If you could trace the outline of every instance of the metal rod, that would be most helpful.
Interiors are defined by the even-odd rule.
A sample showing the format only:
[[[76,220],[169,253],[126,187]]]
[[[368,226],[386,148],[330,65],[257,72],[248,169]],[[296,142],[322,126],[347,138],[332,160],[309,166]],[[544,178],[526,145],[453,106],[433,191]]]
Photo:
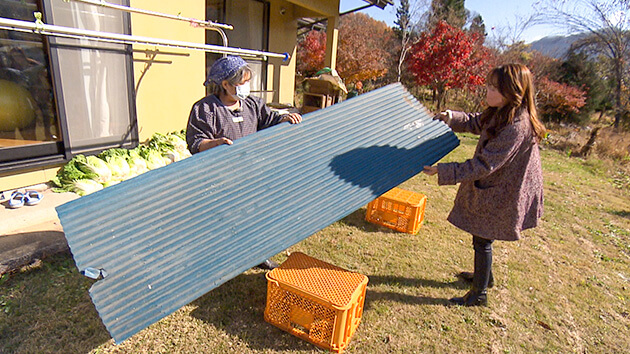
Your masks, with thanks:
[[[270,52],[205,44],[162,39],[113,33],[109,32],[96,31],[31,22],[9,19],[0,17],[0,29],[12,30],[23,32],[31,32],[43,35],[54,36],[78,39],[85,39],[104,42],[127,44],[138,44],[162,46],[225,54],[239,55],[257,57],[266,57],[281,58],[285,61],[291,58],[287,52],[283,54]]]
[[[304,24],[305,25],[300,26],[297,28],[298,32],[298,35],[301,35],[308,32],[309,31],[304,31],[303,33],[299,33],[300,30],[307,27],[311,27],[311,28],[318,24],[320,24],[328,20],[327,18],[322,18],[313,22]],[[365,5],[358,8],[352,9],[345,12],[339,14],[339,17],[359,11],[374,6],[373,4],[368,4],[370,5]]]
[[[133,61],[134,62],[152,63],[165,64],[172,64],[172,61],[155,60],[151,59],[138,59],[134,58]]]
[[[212,30],[219,33],[221,35],[223,43],[223,46],[226,47],[228,46],[228,40],[227,36],[224,31],[220,28],[218,28],[208,27],[207,30]]]
[[[190,54],[188,53],[171,52],[161,51],[157,49],[133,49],[132,51],[135,53],[142,53],[147,55],[147,56],[155,54],[165,55],[182,56],[190,56]]]
[[[172,19],[184,21],[203,27],[210,28],[219,28],[231,30],[234,29],[232,25],[216,23],[211,21],[205,21],[192,18],[188,18],[177,15],[178,16],[141,9],[124,6],[107,2],[103,0],[71,0],[73,1],[85,3],[97,6],[100,6],[119,10],[133,13],[137,13],[149,15],[159,17]]]
[[[210,21],[204,21],[191,18],[182,17],[178,15],[176,16],[152,11],[114,4],[101,0],[72,0],[72,1],[84,3],[92,5],[115,9],[126,12],[142,14],[189,22],[192,26],[205,28],[219,33],[221,36],[223,42],[223,46],[228,47],[228,39],[223,29],[227,29],[232,30],[234,26],[230,25],[217,23]],[[68,0],[63,0],[67,2]]]

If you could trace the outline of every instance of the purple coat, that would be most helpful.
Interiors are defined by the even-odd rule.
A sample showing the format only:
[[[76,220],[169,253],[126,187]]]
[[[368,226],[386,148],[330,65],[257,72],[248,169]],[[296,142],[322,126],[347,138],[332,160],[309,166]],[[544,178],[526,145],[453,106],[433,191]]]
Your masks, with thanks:
[[[521,111],[515,118],[513,123],[500,130],[494,137],[490,137],[486,127],[481,126],[480,113],[470,114],[459,112],[452,112],[452,119],[448,125],[456,132],[468,132],[480,135],[474,156],[463,163],[438,163],[438,185],[449,185],[460,184],[448,221],[455,226],[476,236],[487,239],[512,241],[520,239],[520,231],[536,226],[543,212],[543,178],[538,144],[526,111]]]

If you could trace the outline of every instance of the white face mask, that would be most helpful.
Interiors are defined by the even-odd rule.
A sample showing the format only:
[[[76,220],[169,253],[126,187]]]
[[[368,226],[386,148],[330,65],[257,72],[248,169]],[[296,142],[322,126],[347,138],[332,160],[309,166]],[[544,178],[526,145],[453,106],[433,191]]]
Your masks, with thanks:
[[[245,100],[250,94],[250,85],[248,81],[246,84],[235,86],[236,90],[236,97],[241,100]]]

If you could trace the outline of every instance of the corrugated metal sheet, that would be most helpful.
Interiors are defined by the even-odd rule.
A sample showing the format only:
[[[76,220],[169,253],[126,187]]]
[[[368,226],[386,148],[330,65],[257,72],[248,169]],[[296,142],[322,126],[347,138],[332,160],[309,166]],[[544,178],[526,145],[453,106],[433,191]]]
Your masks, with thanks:
[[[79,271],[102,268],[108,276],[92,285],[89,293],[104,324],[116,342],[122,341],[223,283],[356,210],[383,193],[420,172],[424,164],[433,164],[457,146],[459,141],[447,126],[431,119],[431,115],[400,84],[394,84],[306,115],[301,125],[281,124],[238,140],[231,146],[224,145],[147,173],[58,207],[57,211]]]

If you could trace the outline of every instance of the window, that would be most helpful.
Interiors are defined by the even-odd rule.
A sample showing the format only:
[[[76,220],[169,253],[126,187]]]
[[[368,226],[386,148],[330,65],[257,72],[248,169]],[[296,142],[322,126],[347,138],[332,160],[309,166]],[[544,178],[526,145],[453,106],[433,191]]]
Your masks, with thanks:
[[[0,103],[3,96],[18,97],[23,104],[10,110],[2,109],[3,114],[0,118],[0,171],[30,167],[62,162],[79,153],[96,153],[108,148],[117,146],[132,147],[137,141],[132,67],[131,46],[84,39],[71,39],[5,30],[0,30]],[[107,32],[130,33],[129,16],[124,12],[81,3],[50,0],[2,0],[0,4],[0,17],[34,21],[33,11],[44,12],[44,21],[49,24]],[[128,6],[128,0],[109,1],[115,3]]]
[[[49,62],[46,38],[38,34],[5,30],[0,30],[0,166],[15,166],[20,160],[59,154],[61,138],[58,117],[56,111],[48,62]],[[41,10],[35,0],[9,0],[0,2],[0,16],[19,20],[34,21],[34,12]]]
[[[206,20],[233,25],[234,30],[225,30],[230,47],[267,51],[268,43],[267,39],[268,29],[268,4],[264,2],[255,0],[206,0]],[[265,98],[267,62],[261,58],[243,57],[248,63],[254,73],[251,83],[252,95]],[[220,35],[213,31],[207,31],[206,40],[207,44],[220,45],[224,44]],[[222,56],[221,54],[207,53],[206,58],[206,65],[208,70],[214,61]]]
[[[51,36],[50,43],[53,71],[59,99],[59,111],[64,117],[62,125],[67,136],[65,147],[73,154],[97,151],[111,147],[132,145],[137,139],[137,135],[134,131],[135,124],[135,109],[133,87],[131,45],[107,43],[83,39],[70,39]],[[127,13],[112,9],[76,2],[62,2],[54,0],[46,0],[45,3],[50,10],[46,13],[48,21],[57,25],[113,33],[130,33],[129,17]],[[108,1],[127,6],[126,1]]]

